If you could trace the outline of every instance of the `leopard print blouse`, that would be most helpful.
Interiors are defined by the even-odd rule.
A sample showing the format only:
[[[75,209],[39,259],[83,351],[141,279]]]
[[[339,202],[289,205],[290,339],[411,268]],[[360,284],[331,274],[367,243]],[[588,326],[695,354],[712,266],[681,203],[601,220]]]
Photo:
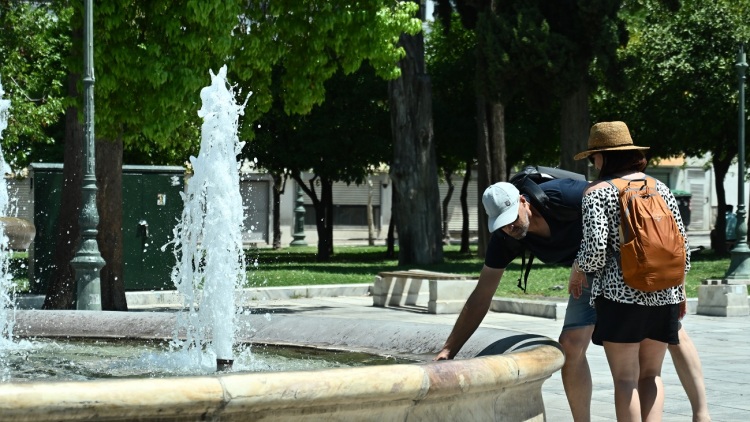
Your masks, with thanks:
[[[650,293],[633,289],[624,283],[620,265],[613,252],[615,250],[619,251],[620,239],[619,229],[620,223],[620,209],[617,189],[610,185],[587,193],[582,199],[583,221],[583,237],[577,257],[579,267],[588,273],[594,273],[594,279],[591,289],[591,305],[593,306],[595,298],[601,296],[616,302],[655,306],[670,304],[677,304],[686,299],[680,286]],[[690,269],[690,257],[688,241],[676,200],[667,186],[657,180],[657,190],[665,200],[676,220],[680,231],[685,239],[686,257],[685,273]]]

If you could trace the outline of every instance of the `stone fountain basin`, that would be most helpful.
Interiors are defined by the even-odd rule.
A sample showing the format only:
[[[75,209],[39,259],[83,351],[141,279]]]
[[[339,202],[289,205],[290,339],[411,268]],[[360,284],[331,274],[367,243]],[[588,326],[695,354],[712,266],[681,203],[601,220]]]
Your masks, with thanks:
[[[418,359],[419,363],[295,372],[254,373],[222,373],[212,376],[147,379],[114,379],[87,381],[8,383],[0,385],[0,413],[6,419],[17,421],[68,421],[91,420],[124,421],[250,420],[259,421],[450,421],[461,420],[484,421],[544,421],[545,415],[541,391],[542,383],[563,365],[564,357],[557,343],[546,337],[499,329],[479,328],[454,361],[430,362],[452,327],[439,325],[366,320],[340,317],[299,315],[275,315],[269,320],[260,315],[241,316],[240,326],[249,321],[252,328],[243,329],[237,340],[269,344],[290,344],[324,348],[374,352]],[[175,321],[175,313],[153,312],[18,311],[16,315],[16,336],[170,339]]]
[[[8,238],[8,247],[13,250],[26,251],[29,247],[30,243],[34,240],[36,233],[35,226],[31,222],[21,218],[5,216],[0,216],[0,223],[3,227],[4,233]]]

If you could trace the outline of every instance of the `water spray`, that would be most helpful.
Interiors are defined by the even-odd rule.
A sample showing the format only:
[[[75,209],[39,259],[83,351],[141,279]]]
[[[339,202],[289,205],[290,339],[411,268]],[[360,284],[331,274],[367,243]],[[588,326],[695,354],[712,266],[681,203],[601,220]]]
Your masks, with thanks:
[[[240,164],[237,157],[244,145],[237,136],[238,122],[245,105],[236,103],[233,89],[226,81],[227,69],[224,65],[216,75],[212,74],[212,84],[201,90],[202,107],[197,114],[203,119],[200,151],[197,157],[189,157],[194,173],[187,183],[187,191],[183,195],[184,207],[181,220],[174,231],[174,250],[177,262],[172,272],[172,281],[184,298],[186,311],[178,315],[178,331],[185,331],[187,339],[182,344],[182,349],[195,355],[192,359],[205,365],[203,352],[215,355],[217,370],[231,369],[233,359],[232,352],[235,336],[235,290],[244,283],[246,275],[242,235],[244,215],[239,178]]]

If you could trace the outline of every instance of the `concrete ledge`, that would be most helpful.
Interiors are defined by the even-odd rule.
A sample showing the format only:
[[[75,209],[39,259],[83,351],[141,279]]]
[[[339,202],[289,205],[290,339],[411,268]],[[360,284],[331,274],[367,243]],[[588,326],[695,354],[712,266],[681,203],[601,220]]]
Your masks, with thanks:
[[[494,297],[492,301],[490,310],[496,312],[501,312],[560,320],[564,320],[567,308],[567,300],[563,301],[550,301],[513,298]],[[687,314],[696,314],[698,307],[698,298],[689,298],[687,302]]]
[[[697,313],[701,315],[730,317],[735,316],[745,316],[750,315],[750,310],[747,285],[741,284],[715,284],[710,282],[710,280],[706,280],[703,285],[699,286],[698,291],[699,296],[698,300]]]
[[[502,312],[560,320],[564,319],[567,307],[567,301],[554,301],[532,300],[513,298],[507,298],[495,297],[492,301],[490,310],[496,312]]]
[[[241,289],[237,296],[239,304],[246,305],[253,301],[270,300],[282,300],[298,298],[357,296],[369,296],[371,287],[367,284],[340,284],[336,285],[321,285],[278,287],[254,288]],[[183,307],[183,297],[175,290],[164,290],[160,291],[130,291],[125,293],[129,309],[178,308]],[[41,309],[44,302],[45,295],[22,295],[16,295],[16,308],[21,309]]]
[[[390,306],[427,306],[427,311],[432,314],[459,313],[463,307],[466,300],[477,285],[478,279],[467,275],[433,272],[414,269],[406,271],[381,272],[375,278],[372,290],[373,306],[383,307]]]

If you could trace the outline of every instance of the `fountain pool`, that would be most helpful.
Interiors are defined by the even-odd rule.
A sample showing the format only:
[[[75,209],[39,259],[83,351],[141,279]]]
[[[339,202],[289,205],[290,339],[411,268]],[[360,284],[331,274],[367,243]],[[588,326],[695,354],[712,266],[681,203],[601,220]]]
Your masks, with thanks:
[[[314,347],[371,352],[418,359],[421,363],[273,373],[220,373],[202,376],[137,379],[113,379],[89,381],[0,383],[0,416],[16,421],[78,421],[82,420],[153,421],[219,420],[290,421],[349,420],[381,421],[452,421],[460,419],[478,421],[544,421],[544,409],[541,390],[542,383],[562,366],[564,358],[557,344],[549,338],[498,329],[480,328],[462,350],[457,361],[430,362],[451,327],[439,325],[279,313],[269,320],[257,315],[239,315],[237,340],[265,344],[295,344]],[[165,339],[171,338],[176,315],[168,312],[127,312],[28,311],[20,309],[17,313],[17,335],[21,337],[70,337]],[[512,352],[473,357],[489,349],[497,353],[508,350]]]
[[[87,338],[83,339],[65,338],[36,338],[32,341],[18,342],[15,348],[2,351],[0,358],[5,366],[3,382],[66,381],[81,381],[112,378],[160,378],[180,376],[212,375],[217,371],[213,369],[200,373],[185,363],[183,357],[170,350],[169,342],[156,340],[114,339]],[[223,372],[266,372],[301,371],[414,362],[410,360],[359,352],[306,347],[238,344],[234,351],[235,360],[234,365]]]

